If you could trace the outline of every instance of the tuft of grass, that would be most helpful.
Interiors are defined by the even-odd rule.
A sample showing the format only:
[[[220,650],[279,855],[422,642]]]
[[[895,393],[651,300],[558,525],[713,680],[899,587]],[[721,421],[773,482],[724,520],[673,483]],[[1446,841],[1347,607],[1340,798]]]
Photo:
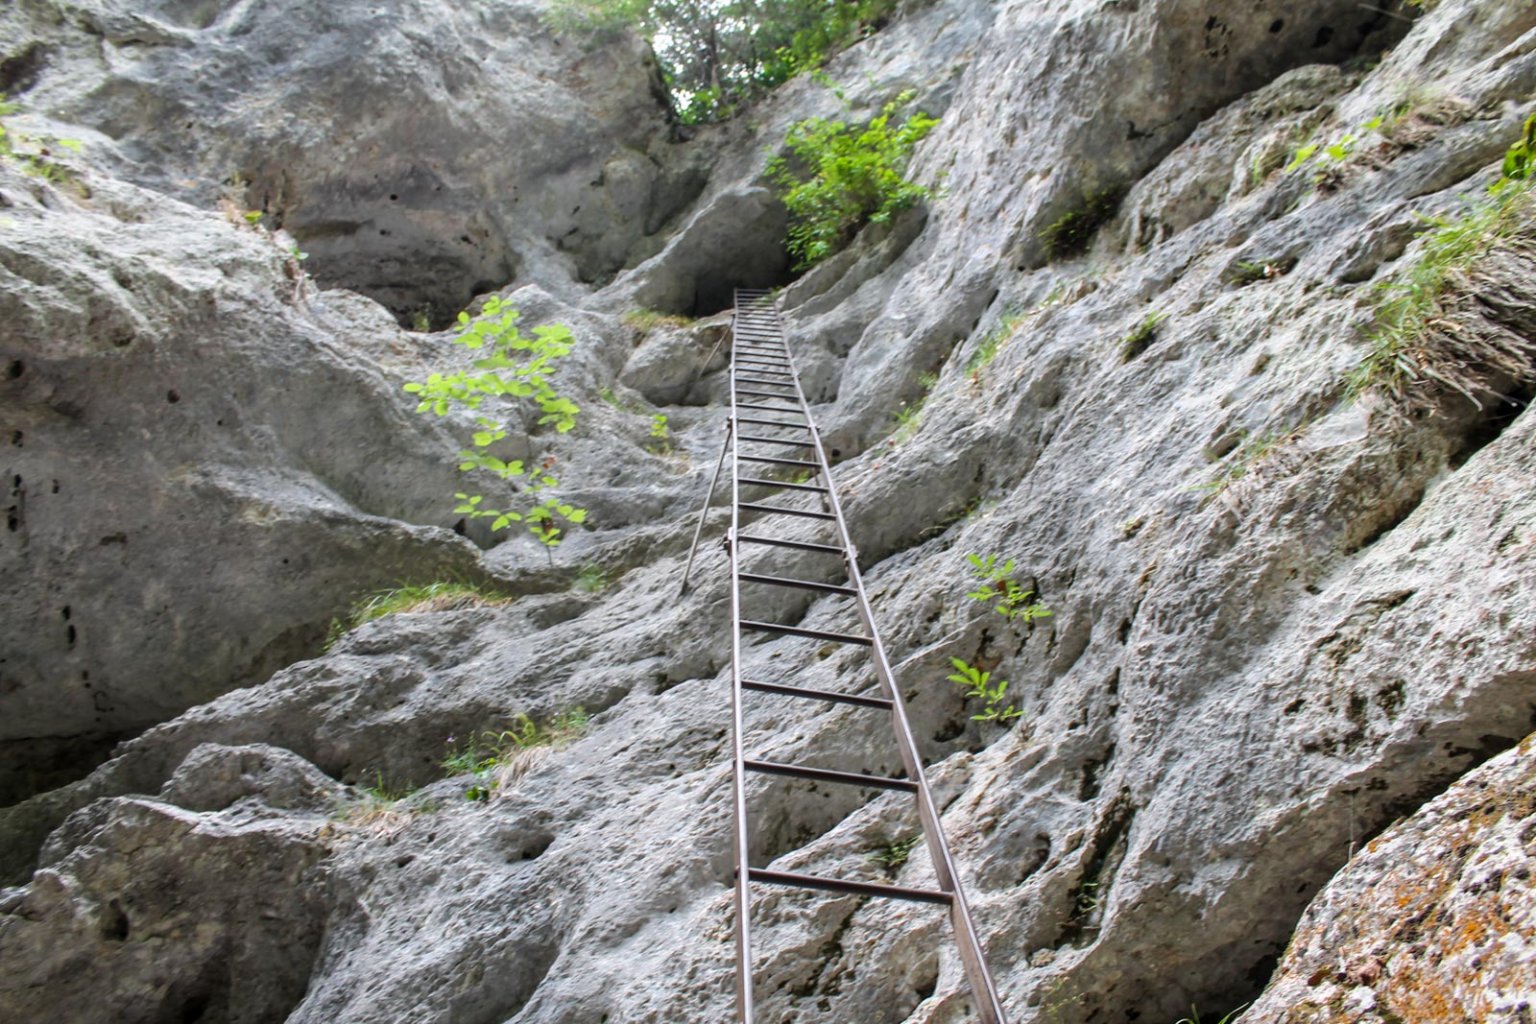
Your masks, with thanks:
[[[1364,358],[1346,375],[1346,395],[1353,400],[1372,390],[1383,393],[1400,405],[1411,405],[1427,391],[1454,390],[1480,406],[1480,398],[1491,397],[1488,381],[1503,375],[1521,381],[1532,374],[1527,346],[1517,338],[1461,329],[1453,308],[1458,298],[1477,291],[1471,276],[1477,265],[1494,247],[1536,234],[1536,191],[1529,180],[1503,179],[1488,196],[1458,216],[1430,218],[1419,249],[1392,278],[1375,288],[1375,319]]]
[[[682,315],[665,313],[653,309],[641,308],[624,312],[620,317],[621,322],[637,331],[643,336],[659,328],[681,328],[690,326],[695,322],[694,318]]]
[[[913,850],[921,840],[919,833],[907,837],[893,840],[888,844],[870,853],[868,859],[880,864],[892,875],[899,871],[907,862]]]
[[[1015,308],[1009,308],[1000,318],[996,326],[985,335],[968,361],[965,368],[968,378],[974,383],[980,383],[982,373],[993,360],[1002,346],[1011,339],[1028,318],[1030,314]]]
[[[926,398],[926,394],[909,403],[903,401],[894,416],[895,428],[890,437],[890,442],[894,445],[904,444],[914,437],[921,425],[923,408]]]
[[[532,752],[542,748],[557,748],[581,735],[589,724],[589,717],[582,707],[559,712],[541,724],[525,713],[514,715],[504,729],[483,731],[479,737],[456,747],[454,737],[448,737],[450,752],[439,764],[451,776],[473,775],[475,779],[466,790],[465,797],[472,802],[487,802],[496,792],[524,773],[533,761]]]
[[[423,808],[400,808],[400,804],[416,790],[407,786],[392,786],[386,783],[381,771],[375,771],[373,785],[360,785],[356,787],[357,797],[342,800],[337,806],[334,818],[346,826],[377,831],[394,831],[410,820],[414,813]]]
[[[440,581],[426,584],[406,585],[372,594],[355,603],[345,619],[333,619],[324,647],[328,651],[343,635],[370,621],[395,613],[430,612],[457,610],[471,607],[504,605],[513,601],[512,597],[478,585],[454,581]]]
[[[1038,238],[1042,244],[1048,260],[1053,261],[1082,255],[1088,248],[1097,232],[1112,219],[1127,191],[1121,186],[1112,186],[1085,194],[1078,205],[1064,213],[1039,233]]]
[[[1304,432],[1307,423],[1289,429],[1266,431],[1260,434],[1240,433],[1241,443],[1224,457],[1207,454],[1214,461],[1220,458],[1220,463],[1210,477],[1191,488],[1212,497],[1222,494],[1231,485],[1255,472],[1259,466]]]
[[[1155,339],[1159,325],[1166,319],[1167,314],[1155,310],[1150,312],[1129,332],[1121,338],[1118,346],[1121,362],[1126,363],[1143,354]]]

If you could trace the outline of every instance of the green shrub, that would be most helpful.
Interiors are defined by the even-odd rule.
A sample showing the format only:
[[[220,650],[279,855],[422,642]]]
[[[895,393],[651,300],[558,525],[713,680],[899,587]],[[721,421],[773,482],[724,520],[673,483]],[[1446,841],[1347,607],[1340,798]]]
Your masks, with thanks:
[[[911,100],[912,93],[905,93],[883,107],[882,113],[861,129],[844,122],[815,118],[793,124],[784,143],[795,159],[777,158],[769,164],[768,175],[782,189],[782,199],[790,215],[788,246],[799,270],[809,268],[844,248],[863,225],[888,221],[892,215],[932,195],[931,189],[908,180],[902,176],[913,148],[939,121],[917,111],[895,128],[891,123],[896,111]]]
[[[539,427],[550,426],[559,434],[572,430],[579,407],[556,391],[552,382],[556,363],[570,352],[573,338],[568,328],[558,325],[538,326],[527,337],[517,328],[518,310],[493,296],[485,305],[480,318],[472,319],[466,311],[458,315],[459,331],[453,342],[475,352],[490,351],[472,363],[476,372],[432,373],[427,381],[406,383],[405,391],[422,396],[416,411],[444,416],[456,408],[480,412],[490,399],[495,416],[478,415],[470,447],[459,452],[459,469],[463,472],[485,471],[504,481],[521,480],[523,494],[533,502],[520,509],[497,509],[483,506],[483,495],[458,492],[455,513],[474,518],[492,518],[492,530],[500,530],[519,521],[550,549],[559,543],[562,530],[556,523],[557,518],[572,524],[584,523],[586,511],[541,494],[559,483],[548,471],[554,461],[552,455],[536,461],[531,446],[531,434]],[[493,407],[507,403],[520,420],[523,433],[530,438],[526,458],[510,460],[491,454],[491,448],[510,435],[506,410]]]

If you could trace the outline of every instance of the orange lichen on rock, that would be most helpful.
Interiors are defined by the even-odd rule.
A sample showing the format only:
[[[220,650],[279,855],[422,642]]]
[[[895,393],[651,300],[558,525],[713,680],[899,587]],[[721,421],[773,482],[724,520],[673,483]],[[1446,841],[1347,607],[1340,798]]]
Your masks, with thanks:
[[[1243,1017],[1244,1024],[1400,1024],[1404,1022],[1473,1022],[1525,1020],[1536,1016],[1536,847],[1528,839],[1536,830],[1536,737],[1532,737],[1473,772],[1435,800],[1373,841],[1334,878],[1308,909],[1269,988]]]

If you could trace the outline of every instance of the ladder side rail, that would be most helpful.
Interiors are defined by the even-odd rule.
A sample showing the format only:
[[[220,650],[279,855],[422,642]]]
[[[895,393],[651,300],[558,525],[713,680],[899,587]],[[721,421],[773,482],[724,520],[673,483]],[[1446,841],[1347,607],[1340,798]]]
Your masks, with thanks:
[[[922,765],[898,684],[880,638],[858,564],[858,553],[847,527],[821,437],[799,383],[798,373],[786,344],[786,352],[821,471],[828,486],[824,499],[829,503],[844,550],[850,584],[857,592],[855,600],[866,630],[871,639],[872,660],[887,698],[892,701],[891,714],[901,757],[911,779],[917,783],[917,804],[927,846],[941,889],[953,894],[950,914],[958,946],[982,1024],[1007,1024],[999,999],[942,826]]]
[[[737,1003],[739,1024],[755,1024],[750,929],[750,895],[749,846],[745,775],[741,590],[741,553],[737,539],[740,528],[740,431],[734,429],[729,436],[732,466],[730,531],[728,537],[730,572],[732,631],[732,731],[733,759],[732,772],[735,861],[735,940],[737,956]],[[736,418],[736,382],[737,370],[734,340],[737,320],[733,317],[733,347],[730,380],[732,423]]]

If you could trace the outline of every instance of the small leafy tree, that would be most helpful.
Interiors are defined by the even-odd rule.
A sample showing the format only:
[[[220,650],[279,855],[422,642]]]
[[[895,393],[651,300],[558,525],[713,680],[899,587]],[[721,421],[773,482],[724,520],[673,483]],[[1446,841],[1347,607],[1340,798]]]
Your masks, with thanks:
[[[1025,622],[1051,615],[1051,611],[1041,603],[1031,601],[1033,592],[1022,587],[1013,579],[1016,569],[1015,561],[1010,559],[1003,563],[998,554],[980,555],[971,553],[966,556],[971,566],[971,575],[979,581],[978,589],[968,592],[968,597],[981,602],[997,602],[992,609],[1010,621],[1021,620]]]
[[[769,164],[768,175],[782,190],[782,199],[790,215],[788,246],[800,270],[811,267],[845,247],[863,225],[888,221],[893,214],[931,196],[933,190],[903,177],[912,149],[939,121],[918,111],[893,128],[891,122],[897,110],[911,101],[912,93],[907,91],[883,107],[881,114],[860,129],[843,122],[814,117],[791,126],[784,144],[795,159],[777,158]]]
[[[477,319],[462,311],[458,316],[459,332],[453,342],[485,355],[473,362],[473,370],[448,374],[434,373],[424,382],[409,382],[403,389],[422,398],[416,411],[444,416],[456,408],[477,412],[471,446],[458,452],[460,472],[487,472],[508,483],[518,479],[529,504],[519,509],[486,508],[483,495],[458,491],[455,512],[474,518],[491,518],[494,531],[520,521],[549,549],[560,543],[560,520],[576,525],[585,521],[586,511],[545,493],[559,483],[551,472],[555,459],[549,454],[535,461],[530,437],[537,428],[547,426],[562,434],[572,430],[579,407],[557,392],[552,382],[556,362],[571,352],[572,333],[562,325],[541,325],[525,336],[517,326],[519,311],[493,296]],[[504,459],[491,451],[510,434],[510,424],[504,416],[508,401],[530,443],[525,459]]]

